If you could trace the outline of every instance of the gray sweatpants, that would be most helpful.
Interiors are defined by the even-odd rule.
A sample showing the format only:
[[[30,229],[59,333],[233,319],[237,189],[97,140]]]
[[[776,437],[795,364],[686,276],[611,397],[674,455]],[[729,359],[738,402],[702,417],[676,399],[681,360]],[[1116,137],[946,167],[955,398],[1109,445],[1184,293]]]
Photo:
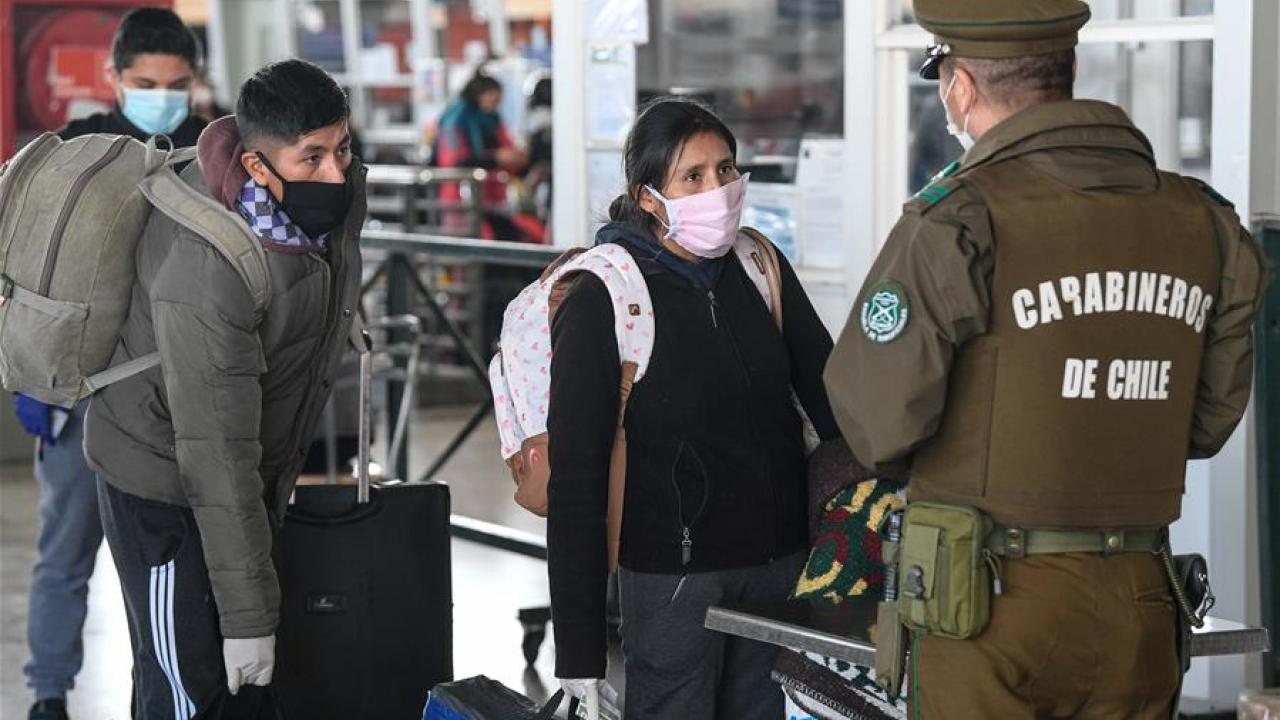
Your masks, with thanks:
[[[75,406],[60,437],[53,443],[45,443],[35,466],[35,474],[40,487],[38,550],[38,560],[32,571],[28,623],[29,662],[24,666],[24,674],[37,699],[63,698],[72,687],[83,662],[82,632],[88,608],[88,585],[103,538],[94,472],[87,465],[82,448],[84,416],[89,403],[85,401]]]
[[[703,628],[708,607],[725,604],[767,603],[785,600],[793,590],[807,555],[799,553],[763,566],[683,576],[640,573],[621,568],[619,575],[625,667],[625,720],[777,720],[784,712],[782,691],[769,677],[778,649],[773,646],[726,635]]]

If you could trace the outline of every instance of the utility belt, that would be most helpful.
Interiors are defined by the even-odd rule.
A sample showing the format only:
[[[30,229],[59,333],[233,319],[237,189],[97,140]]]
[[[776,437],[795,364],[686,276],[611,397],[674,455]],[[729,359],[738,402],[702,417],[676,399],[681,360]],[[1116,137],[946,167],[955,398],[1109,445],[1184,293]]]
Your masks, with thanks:
[[[879,604],[876,665],[877,682],[894,696],[899,692],[903,670],[907,629],[962,641],[980,635],[989,622],[993,597],[1002,594],[1002,561],[1035,555],[1073,553],[1149,553],[1160,557],[1170,580],[1171,589],[1179,607],[1179,651],[1186,671],[1191,627],[1200,627],[1214,599],[1208,585],[1207,565],[1201,555],[1171,556],[1169,549],[1167,529],[1092,530],[1043,530],[1001,526],[979,510],[967,507],[922,502],[910,504],[904,511],[888,515],[882,527],[882,559],[886,566],[885,601]]]

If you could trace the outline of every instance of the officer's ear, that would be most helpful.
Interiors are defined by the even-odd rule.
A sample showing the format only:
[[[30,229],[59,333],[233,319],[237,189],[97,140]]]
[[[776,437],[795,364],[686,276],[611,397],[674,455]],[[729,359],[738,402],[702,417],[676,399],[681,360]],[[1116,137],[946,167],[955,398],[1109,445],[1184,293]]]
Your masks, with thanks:
[[[951,98],[953,111],[962,115],[973,111],[978,97],[977,81],[972,73],[960,63],[955,63],[952,71],[955,78]]]

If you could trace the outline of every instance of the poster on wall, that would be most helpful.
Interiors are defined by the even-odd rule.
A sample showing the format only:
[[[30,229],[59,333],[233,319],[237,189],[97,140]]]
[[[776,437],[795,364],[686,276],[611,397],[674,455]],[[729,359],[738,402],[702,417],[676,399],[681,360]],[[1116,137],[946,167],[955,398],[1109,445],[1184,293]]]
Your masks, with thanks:
[[[593,44],[589,49],[586,80],[588,107],[592,109],[588,116],[588,147],[609,148],[621,148],[634,120],[636,109],[636,51],[633,45],[605,45]]]
[[[845,248],[847,240],[844,218],[844,141],[840,139],[806,139],[801,142],[795,183],[801,199],[799,236],[802,240],[803,265],[815,268],[842,268],[845,264]]]
[[[644,45],[649,42],[648,0],[587,0],[587,36],[590,42]]]
[[[769,183],[749,183],[742,218],[742,225],[757,229],[772,241],[793,265],[801,264],[800,247],[797,239],[800,211],[799,191],[796,185]]]

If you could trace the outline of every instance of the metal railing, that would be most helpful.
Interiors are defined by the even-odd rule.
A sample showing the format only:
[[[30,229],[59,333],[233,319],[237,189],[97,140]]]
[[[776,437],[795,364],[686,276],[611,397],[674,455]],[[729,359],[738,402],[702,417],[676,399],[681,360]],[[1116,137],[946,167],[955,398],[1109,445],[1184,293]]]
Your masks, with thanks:
[[[361,298],[379,281],[386,280],[385,316],[398,317],[412,313],[414,296],[425,304],[428,313],[438,321],[439,330],[454,343],[464,366],[488,396],[487,364],[483,356],[484,348],[478,349],[439,300],[439,296],[416,269],[415,262],[421,258],[468,261],[474,263],[537,267],[547,264],[559,254],[556,250],[541,246],[478,239],[485,214],[510,214],[509,208],[485,204],[483,186],[490,178],[504,179],[507,173],[479,168],[432,168],[373,164],[369,166],[366,181],[371,217],[380,216],[381,220],[370,220],[362,234],[362,248],[385,251],[361,287]],[[435,461],[422,479],[431,480],[491,410],[487,401],[475,410],[465,426]],[[390,458],[389,476],[403,478],[407,476],[407,448],[402,445]],[[400,415],[400,384],[391,381],[387,389],[387,404],[392,418]],[[438,197],[442,184],[461,184],[460,200],[446,200]],[[393,344],[407,341],[405,331],[392,329],[388,338]],[[471,309],[478,316],[481,310],[478,293]],[[374,205],[385,200],[385,207]]]
[[[396,217],[395,226],[406,232],[436,228],[456,237],[459,232],[469,237],[480,236],[484,214],[511,215],[511,209],[505,204],[484,202],[484,184],[492,178],[505,183],[511,177],[504,171],[492,171],[481,168],[441,168],[374,164],[367,166],[366,186],[369,213]],[[446,186],[458,186],[460,198],[455,200],[439,198],[439,191]],[[449,227],[445,221],[447,216],[455,223]]]
[[[464,425],[435,459],[419,480],[431,481],[492,410],[487,361],[483,349],[477,348],[438,300],[438,295],[416,270],[410,258],[423,255],[491,264],[539,267],[547,265],[561,253],[562,249],[516,243],[372,230],[366,230],[362,236],[362,248],[385,251],[383,257],[372,261],[374,270],[366,278],[361,289],[362,299],[379,281],[386,279],[385,316],[395,317],[407,314],[414,298],[422,302],[452,340],[478,386],[484,390],[484,400],[477,405]],[[401,446],[390,458],[393,476],[404,477],[407,473],[407,447]],[[402,413],[397,400],[403,395],[393,380],[387,389],[393,417]]]
[[[474,382],[483,392],[483,399],[418,480],[424,482],[433,480],[493,410],[484,348],[478,348],[441,303],[440,294],[418,270],[415,263],[424,258],[532,268],[545,267],[563,251],[554,247],[477,239],[448,234],[415,232],[420,229],[447,230],[442,224],[421,221],[445,213],[463,214],[470,219],[465,229],[478,236],[484,213],[509,213],[508,209],[483,203],[483,184],[493,173],[480,168],[456,168],[448,169],[371,165],[367,179],[373,204],[380,188],[393,190],[394,197],[383,199],[397,204],[378,208],[379,215],[398,217],[399,230],[367,225],[362,234],[362,249],[366,251],[366,273],[361,289],[361,300],[380,282],[385,282],[385,299],[380,314],[389,318],[405,318],[419,300],[453,344]],[[454,536],[527,556],[546,559],[545,541],[537,536],[455,514],[451,522]],[[403,372],[389,376],[387,386],[388,424],[394,438],[404,438],[403,423],[410,409],[405,406],[404,378],[412,376]],[[407,443],[394,443],[388,458],[388,476],[403,478],[408,476]],[[467,187],[460,201],[433,199],[426,188],[442,183],[459,183]],[[408,334],[395,325],[387,328],[391,343],[409,342]]]
[[[362,236],[363,249],[383,252],[383,257],[375,259],[372,273],[367,275],[361,289],[362,299],[382,278],[386,280],[385,306],[382,314],[388,317],[403,317],[407,312],[413,295],[422,301],[456,345],[477,385],[483,389],[484,395],[467,420],[418,479],[421,483],[433,480],[493,410],[486,362],[480,349],[476,347],[438,301],[437,295],[416,270],[410,258],[423,255],[442,258],[462,259],[483,263],[539,267],[547,265],[561,253],[563,249],[514,243],[372,230],[366,230]],[[539,559],[546,558],[545,542],[534,535],[454,514],[451,524],[454,536]],[[388,423],[404,418],[409,409],[401,404],[406,395],[396,375],[388,379]],[[407,444],[400,444],[388,455],[389,477],[407,477]],[[392,432],[397,437],[404,437],[401,422],[396,422]]]

